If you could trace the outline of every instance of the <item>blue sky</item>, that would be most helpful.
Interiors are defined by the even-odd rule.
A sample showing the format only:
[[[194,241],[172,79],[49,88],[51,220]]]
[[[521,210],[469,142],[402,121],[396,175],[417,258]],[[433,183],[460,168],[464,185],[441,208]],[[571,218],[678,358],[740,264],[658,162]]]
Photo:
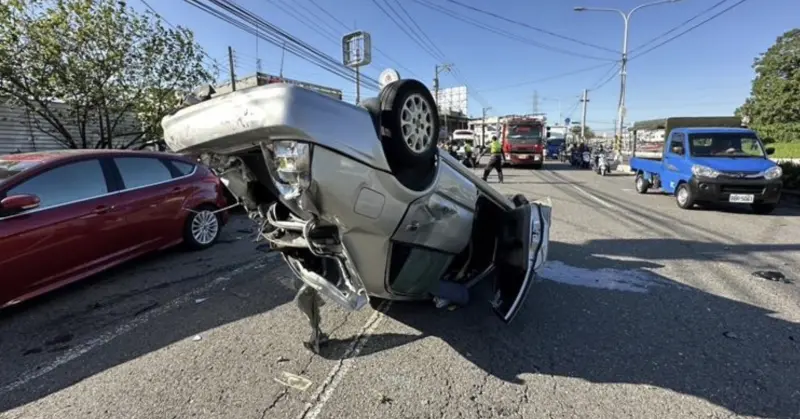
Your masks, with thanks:
[[[637,59],[635,48],[715,4],[720,0],[686,0],[639,10],[631,19],[629,40],[631,55],[628,72],[627,121],[679,115],[727,115],[743,102],[749,93],[753,59],[772,45],[779,35],[799,24],[800,0],[749,0],[699,28]],[[539,98],[539,112],[547,112],[551,122],[562,116],[580,119],[580,107],[575,105],[583,89],[593,87],[608,79],[617,53],[572,42],[480,14],[444,0],[398,0],[450,62],[458,68],[457,75],[441,74],[441,88],[468,84],[470,114],[479,115],[483,106],[491,106],[493,115],[532,112],[535,92]],[[383,68],[396,67],[403,77],[418,78],[431,85],[435,64],[441,62],[423,51],[370,0],[237,0],[239,5],[339,60],[341,56],[340,40],[324,32],[344,34],[346,29],[319,10],[314,2],[346,25],[370,32],[373,44],[384,54],[373,52],[373,63],[363,71],[375,79]],[[616,13],[574,12],[574,6],[617,8],[627,10],[648,0],[457,0],[463,3],[545,30],[616,51],[621,50],[623,21]],[[209,55],[220,60],[227,70],[227,46],[232,46],[237,56],[236,70],[238,77],[256,72],[256,57],[261,59],[262,71],[277,75],[281,61],[281,50],[180,0],[147,0],[166,21],[192,29]],[[617,76],[589,94],[587,122],[598,131],[613,128],[619,91],[619,80]],[[342,89],[346,100],[355,100],[355,85],[288,53],[283,64],[284,76]],[[499,35],[425,7],[419,3],[433,4],[552,48],[608,60],[591,59],[555,52]],[[731,0],[692,22],[690,26],[738,1]],[[546,79],[594,66],[603,67],[565,77]],[[146,10],[141,0],[133,0],[130,5],[139,10]],[[397,9],[396,0],[387,0]],[[386,8],[384,0],[375,0]]]

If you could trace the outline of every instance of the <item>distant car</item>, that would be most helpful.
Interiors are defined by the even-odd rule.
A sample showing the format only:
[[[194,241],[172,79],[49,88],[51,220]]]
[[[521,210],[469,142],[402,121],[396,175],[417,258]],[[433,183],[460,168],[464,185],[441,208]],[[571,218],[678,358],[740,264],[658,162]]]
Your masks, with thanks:
[[[3,281],[0,290],[0,308],[12,305],[89,276],[141,255],[183,243],[199,250],[212,246],[218,238],[227,218],[224,212],[214,212],[225,207],[226,202],[221,181],[206,167],[185,157],[156,152],[79,150],[66,150],[0,156],[0,270]]]

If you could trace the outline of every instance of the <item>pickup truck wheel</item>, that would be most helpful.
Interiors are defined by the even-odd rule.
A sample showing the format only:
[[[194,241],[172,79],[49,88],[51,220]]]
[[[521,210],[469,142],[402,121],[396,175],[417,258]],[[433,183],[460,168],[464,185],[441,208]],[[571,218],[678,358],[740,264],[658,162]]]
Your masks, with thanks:
[[[649,182],[644,178],[643,174],[639,173],[636,175],[635,182],[635,188],[638,193],[643,194],[647,193],[647,192],[649,188]]]
[[[775,204],[766,204],[760,203],[762,204],[751,204],[751,208],[752,210],[755,214],[764,215],[772,213],[775,209],[777,205]]]
[[[679,185],[675,192],[676,202],[679,207],[683,209],[691,209],[694,205],[695,198],[688,184],[684,183]]]

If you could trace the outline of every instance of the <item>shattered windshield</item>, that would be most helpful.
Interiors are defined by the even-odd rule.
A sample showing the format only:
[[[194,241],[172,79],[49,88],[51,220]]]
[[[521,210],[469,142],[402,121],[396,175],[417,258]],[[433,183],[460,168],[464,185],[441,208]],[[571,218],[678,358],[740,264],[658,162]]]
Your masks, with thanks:
[[[764,150],[760,141],[754,134],[728,133],[699,133],[689,135],[689,139],[691,155],[697,157],[745,157],[743,158],[756,157],[763,158],[765,155]]]

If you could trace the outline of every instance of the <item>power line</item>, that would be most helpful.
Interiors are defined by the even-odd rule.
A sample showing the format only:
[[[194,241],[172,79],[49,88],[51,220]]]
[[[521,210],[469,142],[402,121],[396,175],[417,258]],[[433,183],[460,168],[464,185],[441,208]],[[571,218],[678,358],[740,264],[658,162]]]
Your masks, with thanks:
[[[569,72],[554,75],[546,77],[541,79],[523,82],[518,83],[494,88],[479,90],[482,92],[502,90],[519,87],[530,84],[534,84],[552,80],[566,77],[577,74],[584,73],[589,71],[607,67],[609,65],[604,63],[605,64],[596,65]]]
[[[749,0],[739,0],[739,1],[726,8],[697,24],[692,26],[685,30],[651,47],[640,53],[635,55],[629,59],[629,61],[633,59],[637,58],[650,52],[676,39],[709,22],[715,19],[723,14],[744,3]]]
[[[348,81],[355,82],[355,72],[342,64],[335,59],[316,48],[290,34],[273,24],[228,0],[210,0],[219,10],[202,3],[198,0],[183,0],[186,2],[248,33],[252,34],[309,62]],[[377,91],[380,85],[374,78],[362,76],[363,86]]]
[[[609,82],[615,78],[616,72],[619,68],[619,64],[614,64],[611,68],[609,72],[611,74],[606,74],[602,77],[600,79],[593,87],[588,90],[593,91],[599,90],[602,87],[609,83]]]
[[[396,4],[405,15],[408,19],[419,32],[419,33],[433,48],[439,55],[443,60],[446,60],[446,56],[431,39],[426,33],[416,22],[398,0],[393,0]],[[387,0],[387,4],[389,3]]]
[[[448,9],[444,7],[419,0],[411,0],[416,3],[445,15],[455,20],[459,21],[495,34],[524,44],[529,45],[545,50],[575,57],[605,61],[611,61],[611,59],[578,53],[569,50],[551,46],[519,35],[500,28],[494,27],[471,17],[459,13]]]
[[[173,29],[177,30],[177,26],[173,24],[161,15],[145,0],[140,0],[145,7],[151,12],[160,20],[164,22]],[[208,54],[205,50],[201,48],[201,53],[211,62],[210,66],[217,71],[224,68],[226,72],[230,70],[227,66],[223,66],[215,59]]]
[[[414,20],[398,0],[394,0],[419,32],[415,37],[410,34],[415,31],[392,6],[389,0],[383,0],[389,8],[400,20],[395,19],[389,12],[380,5],[377,0],[371,1],[386,15],[415,43],[437,61],[448,62],[447,56],[435,44],[422,28],[414,22]],[[462,75],[456,67],[451,73],[457,80],[467,88],[467,94],[470,95],[470,88]],[[484,107],[488,106],[486,101],[474,92],[471,95]],[[403,27],[404,23],[408,27]],[[404,22],[402,25],[399,21]]]
[[[405,33],[407,37],[413,41],[418,46],[424,51],[436,60],[441,60],[442,58],[438,57],[436,53],[430,49],[427,45],[425,45],[424,41],[420,42],[415,36],[411,34],[405,26],[404,26],[376,0],[371,0],[374,5],[379,8],[382,13],[386,16],[400,29]]]
[[[314,6],[337,23],[346,30],[352,29],[331,13],[326,9],[320,5],[314,0],[307,0]],[[401,69],[408,71],[412,75],[418,76],[415,72],[404,66],[400,63],[378,48],[377,46],[373,45],[372,47],[376,52],[395,64]]]
[[[643,48],[672,33],[695,20],[701,16],[725,3],[731,0],[721,0],[697,14],[690,18],[684,21],[665,32],[635,47],[628,52],[630,53]]]
[[[568,36],[558,34],[548,30],[530,25],[526,23],[510,19],[494,13],[469,5],[460,2],[456,0],[443,0],[445,1],[476,12],[493,17],[500,20],[520,26],[561,39],[573,42],[581,45],[611,52],[619,54],[619,51],[576,39]]]

